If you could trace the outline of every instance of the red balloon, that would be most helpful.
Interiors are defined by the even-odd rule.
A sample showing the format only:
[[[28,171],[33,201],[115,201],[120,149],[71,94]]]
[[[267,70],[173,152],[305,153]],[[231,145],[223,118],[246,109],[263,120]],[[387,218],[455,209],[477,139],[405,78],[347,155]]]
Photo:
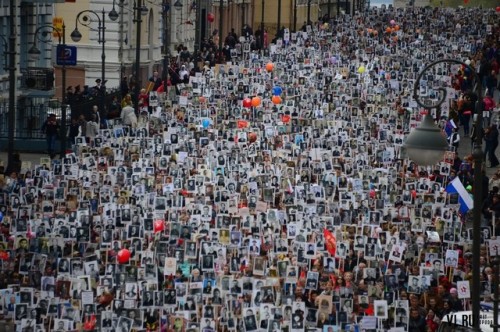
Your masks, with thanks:
[[[207,15],[207,19],[210,23],[214,22],[215,18],[215,15],[212,13],[208,13]]]
[[[248,134],[248,138],[249,142],[253,143],[254,142],[257,140],[257,134],[253,132],[252,132]]]
[[[154,226],[154,231],[155,235],[156,233],[164,231],[165,227],[165,225],[164,220],[160,219],[156,220],[155,219]]]
[[[5,251],[1,251],[3,252],[0,252],[0,259],[3,260],[7,260],[9,258],[9,254]]]
[[[243,107],[248,108],[250,108],[252,105],[252,99],[248,98],[244,98],[246,99],[243,99]]]
[[[290,115],[285,114],[285,115],[282,116],[282,121],[285,123],[289,123],[291,118]]]
[[[130,251],[127,249],[122,249],[118,252],[117,257],[117,261],[121,264],[123,264],[128,263],[129,259],[130,259],[131,255]]]
[[[500,6],[499,6],[497,7],[496,8],[496,12],[500,12]]]

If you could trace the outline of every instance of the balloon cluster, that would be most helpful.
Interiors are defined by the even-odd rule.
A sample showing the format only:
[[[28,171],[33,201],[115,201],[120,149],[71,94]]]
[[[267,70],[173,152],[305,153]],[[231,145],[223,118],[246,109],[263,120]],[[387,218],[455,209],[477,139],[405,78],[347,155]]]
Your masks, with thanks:
[[[282,99],[281,95],[283,91],[281,87],[279,86],[274,86],[272,90],[272,99],[271,99],[273,104],[277,105],[282,103]]]
[[[396,24],[396,21],[392,19],[389,23],[390,23],[390,26],[386,27],[385,32],[388,33],[392,33],[396,32],[400,30],[400,26]]]
[[[257,96],[250,98],[248,97],[243,99],[243,107],[245,108],[256,107],[260,106],[261,102],[261,98]]]

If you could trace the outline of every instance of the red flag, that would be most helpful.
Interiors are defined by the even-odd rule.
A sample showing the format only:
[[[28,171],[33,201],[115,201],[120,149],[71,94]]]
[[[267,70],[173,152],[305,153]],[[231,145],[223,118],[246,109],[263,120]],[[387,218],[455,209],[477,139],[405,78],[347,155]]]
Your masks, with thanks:
[[[370,304],[368,308],[365,310],[365,314],[369,316],[373,316],[374,314],[374,310],[373,305]]]
[[[331,256],[335,257],[336,249],[336,238],[330,231],[325,228],[324,231],[324,235],[326,247],[327,251],[329,252]]]

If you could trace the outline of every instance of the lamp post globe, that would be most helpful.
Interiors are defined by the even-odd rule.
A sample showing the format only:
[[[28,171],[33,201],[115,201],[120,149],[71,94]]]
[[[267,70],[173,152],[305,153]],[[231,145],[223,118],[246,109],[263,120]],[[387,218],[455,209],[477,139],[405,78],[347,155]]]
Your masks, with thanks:
[[[114,7],[108,14],[109,19],[112,21],[116,21],[118,19],[119,15],[117,11],[116,11]]]
[[[448,143],[443,133],[436,125],[431,115],[427,114],[419,126],[412,131],[408,136],[404,145],[409,158],[420,166],[427,166],[434,165],[443,159],[444,154],[448,149]]]
[[[74,29],[76,30],[73,30],[70,36],[72,40],[72,41],[77,42],[79,42],[81,40],[82,36],[80,32],[79,32],[77,28]]]

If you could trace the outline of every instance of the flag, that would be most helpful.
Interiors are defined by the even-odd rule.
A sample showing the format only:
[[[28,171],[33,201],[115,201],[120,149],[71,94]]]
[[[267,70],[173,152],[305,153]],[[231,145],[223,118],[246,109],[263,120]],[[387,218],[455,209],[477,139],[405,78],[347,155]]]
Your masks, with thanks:
[[[290,180],[288,178],[287,180],[288,186],[287,191],[288,189],[288,193],[292,194],[294,192],[293,187]]]
[[[450,120],[446,122],[445,127],[445,131],[447,135],[447,137],[451,136],[452,132],[453,134],[453,129],[457,127],[453,120],[454,119],[450,119]]]
[[[325,228],[324,231],[324,235],[326,248],[328,252],[329,252],[331,256],[335,257],[336,249],[336,237],[330,231]]]
[[[471,197],[463,185],[458,177],[457,177],[451,182],[450,182],[446,188],[446,192],[450,194],[455,193],[459,194],[460,212],[463,214],[467,213],[469,210],[473,208],[473,201]]]

